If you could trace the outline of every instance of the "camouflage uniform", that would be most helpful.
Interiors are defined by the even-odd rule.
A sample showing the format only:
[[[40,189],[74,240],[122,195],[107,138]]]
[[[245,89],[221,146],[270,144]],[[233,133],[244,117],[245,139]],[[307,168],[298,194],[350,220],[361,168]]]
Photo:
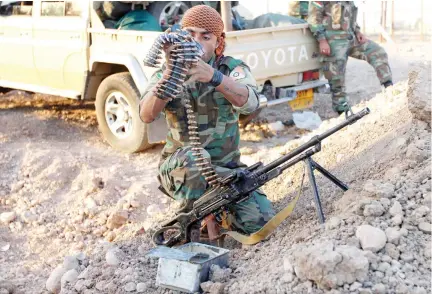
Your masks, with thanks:
[[[356,21],[358,9],[353,1],[312,1],[309,7],[309,14],[308,21],[311,30],[317,40],[327,39],[331,50],[331,56],[323,56],[325,77],[329,80],[333,96],[332,101],[334,111],[342,112],[348,109],[348,99],[345,90],[345,72],[348,56],[367,61],[375,70],[378,78],[383,86],[387,86],[391,84],[392,76],[387,55],[384,49],[371,40],[367,40],[364,44],[360,45],[356,37],[356,33],[361,31]]]
[[[308,12],[309,1],[290,1],[289,4],[289,15],[295,17],[305,20],[307,20]]]
[[[170,195],[177,200],[198,199],[209,186],[196,166],[191,149],[188,145],[189,139],[186,117],[186,109],[183,104],[185,99],[190,99],[198,120],[200,141],[205,151],[205,156],[211,160],[213,166],[220,176],[227,175],[237,168],[246,166],[240,162],[239,142],[240,138],[238,122],[239,113],[249,114],[257,109],[258,103],[256,82],[245,64],[240,61],[230,57],[225,57],[217,63],[213,57],[208,63],[224,74],[232,76],[238,82],[247,86],[249,90],[249,100],[243,107],[235,107],[219,92],[215,91],[214,87],[209,84],[196,82],[184,86],[183,91],[178,97],[167,104],[163,112],[167,122],[169,130],[159,165],[159,174],[158,178],[161,184]],[[254,232],[260,229],[274,214],[271,203],[261,191],[255,191],[249,199],[230,208],[235,229],[248,233]],[[152,77],[146,92],[154,86],[162,76],[162,71],[158,71]],[[241,66],[243,72],[239,75],[232,72],[237,66]]]

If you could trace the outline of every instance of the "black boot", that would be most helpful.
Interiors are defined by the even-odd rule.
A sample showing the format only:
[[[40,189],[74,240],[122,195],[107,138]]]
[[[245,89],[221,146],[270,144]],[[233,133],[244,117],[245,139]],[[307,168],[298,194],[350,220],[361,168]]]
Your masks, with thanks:
[[[382,85],[386,88],[390,86],[393,86],[393,84],[391,80],[388,81],[383,83]]]

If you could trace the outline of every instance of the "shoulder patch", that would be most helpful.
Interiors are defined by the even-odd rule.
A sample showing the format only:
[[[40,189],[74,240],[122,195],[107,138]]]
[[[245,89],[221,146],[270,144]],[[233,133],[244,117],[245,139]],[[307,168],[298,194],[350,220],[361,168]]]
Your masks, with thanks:
[[[236,67],[230,74],[229,76],[233,78],[235,80],[237,80],[242,79],[246,77],[246,74],[243,68],[241,67]]]

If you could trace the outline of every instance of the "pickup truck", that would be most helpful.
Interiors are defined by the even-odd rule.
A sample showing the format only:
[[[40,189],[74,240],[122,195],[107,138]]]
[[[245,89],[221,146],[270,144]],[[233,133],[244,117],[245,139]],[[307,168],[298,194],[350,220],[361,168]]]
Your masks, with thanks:
[[[108,143],[115,149],[128,153],[138,152],[164,140],[167,132],[166,122],[162,116],[149,125],[141,121],[138,114],[138,103],[154,70],[143,65],[143,59],[153,42],[160,32],[111,29],[105,27],[97,10],[103,1],[82,0],[78,1],[37,1],[0,1],[0,87],[9,88],[60,96],[76,99],[94,99],[97,119],[100,131]],[[318,56],[318,46],[305,23],[278,27],[270,27],[228,32],[226,54],[242,59],[249,65],[264,95],[260,95],[262,107],[270,107],[282,103],[290,103],[292,110],[301,109],[313,103],[314,90],[324,87],[328,84],[323,77]]]

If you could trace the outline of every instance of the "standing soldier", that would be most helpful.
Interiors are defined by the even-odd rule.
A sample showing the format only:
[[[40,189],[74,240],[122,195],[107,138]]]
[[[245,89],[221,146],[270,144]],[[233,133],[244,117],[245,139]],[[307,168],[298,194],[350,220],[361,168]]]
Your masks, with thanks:
[[[380,83],[386,88],[392,85],[392,75],[385,50],[376,43],[366,38],[361,32],[356,20],[358,11],[355,1],[311,1],[308,13],[309,13],[308,22],[312,32],[319,43],[320,52],[324,57],[324,73],[330,85],[332,93],[332,105],[334,110],[340,114],[349,110],[347,95],[345,91],[345,72],[347,61],[349,56],[367,61],[375,70]]]
[[[307,20],[308,12],[309,1],[290,1],[289,4],[289,15],[295,17],[305,20]]]

